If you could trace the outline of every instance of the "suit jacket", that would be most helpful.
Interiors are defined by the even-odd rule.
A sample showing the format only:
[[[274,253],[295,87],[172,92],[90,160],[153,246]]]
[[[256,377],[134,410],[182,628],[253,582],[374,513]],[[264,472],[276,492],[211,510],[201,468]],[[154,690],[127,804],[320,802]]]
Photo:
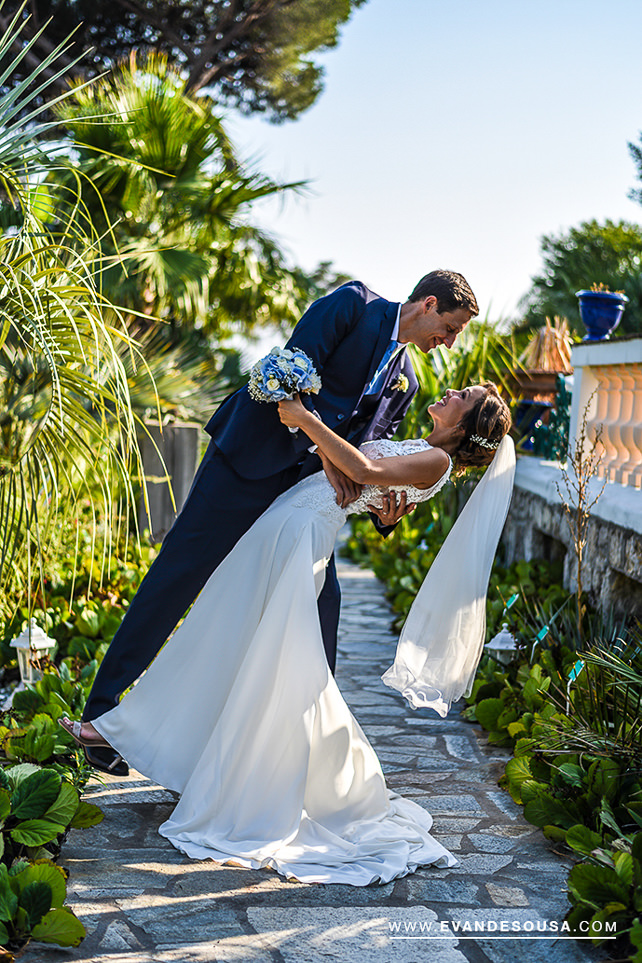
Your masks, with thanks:
[[[358,416],[365,389],[373,377],[392,335],[399,305],[385,300],[357,281],[352,281],[313,303],[296,326],[286,346],[302,349],[311,358],[322,381],[322,387],[318,395],[310,396],[312,404],[326,425],[356,444],[370,439],[391,437],[404,416],[418,387],[417,378],[405,351],[401,351],[387,369],[385,382],[376,396],[367,400],[372,412],[366,425],[360,424],[356,432],[349,429]],[[206,430],[237,473],[246,478],[263,478],[296,464],[304,457],[311,442],[301,430],[294,435],[280,422],[276,404],[254,402],[245,386],[225,400],[206,426]],[[391,388],[400,373],[407,377],[410,386],[405,392]]]

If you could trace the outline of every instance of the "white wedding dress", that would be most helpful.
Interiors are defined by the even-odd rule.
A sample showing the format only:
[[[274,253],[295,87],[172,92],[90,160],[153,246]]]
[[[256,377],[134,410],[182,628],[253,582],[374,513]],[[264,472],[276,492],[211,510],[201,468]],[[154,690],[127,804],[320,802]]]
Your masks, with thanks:
[[[268,866],[300,881],[362,885],[403,876],[421,865],[456,866],[456,858],[430,836],[432,817],[420,806],[388,790],[376,754],[343,699],[326,662],[316,604],[338,531],[349,513],[366,511],[382,494],[369,486],[346,511],[336,505],[334,491],[321,471],[279,496],[241,539],[211,577],[182,624],[122,703],[93,722],[97,730],[139,771],[182,796],[160,833],[189,856],[256,868]],[[371,457],[406,454],[431,448],[426,441],[373,441],[361,447]],[[446,482],[450,468],[430,491],[406,487],[409,502],[427,500]]]

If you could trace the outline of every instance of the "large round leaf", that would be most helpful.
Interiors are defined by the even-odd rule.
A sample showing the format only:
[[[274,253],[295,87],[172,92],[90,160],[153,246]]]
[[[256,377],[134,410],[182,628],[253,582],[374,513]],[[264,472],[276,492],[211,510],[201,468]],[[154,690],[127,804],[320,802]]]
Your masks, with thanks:
[[[37,881],[28,884],[22,892],[19,898],[19,904],[25,911],[28,917],[30,930],[37,925],[51,908],[52,902],[52,895],[51,890],[47,883],[41,881]]]
[[[519,787],[522,803],[525,804],[543,793],[546,793],[549,787],[546,783],[540,782],[534,779],[525,779]]]
[[[63,946],[78,946],[86,934],[84,926],[71,911],[61,908],[50,910],[38,925],[33,929],[32,934],[33,939],[44,942],[57,944]]]
[[[13,891],[10,884],[7,869],[4,864],[0,864],[0,921],[11,921],[15,915],[18,905],[18,897]]]
[[[101,822],[104,818],[104,813],[97,805],[81,800],[77,810],[70,824],[71,828],[88,828]]]
[[[628,905],[629,897],[629,888],[617,875],[615,871],[607,867],[581,863],[573,867],[569,875],[568,884],[571,894],[578,900],[589,904],[594,907],[599,907],[609,902],[621,902]]]
[[[10,784],[10,788],[14,789],[31,774],[41,771],[42,767],[29,763],[21,763],[4,770]]]
[[[580,766],[569,763],[564,763],[559,766],[559,772],[565,782],[575,787],[581,788],[583,786],[586,774]]]
[[[479,722],[486,730],[490,731],[498,729],[498,718],[505,708],[505,702],[497,698],[488,698],[479,702],[476,707],[476,715]]]
[[[10,835],[16,842],[29,847],[37,847],[42,846],[46,843],[54,840],[57,836],[65,831],[66,826],[43,819],[31,819],[21,823],[11,831]]]
[[[634,868],[633,858],[631,854],[627,852],[618,852],[613,857],[615,866],[615,870],[618,876],[626,885],[631,886],[633,882]]]
[[[555,798],[548,794],[542,792],[534,799],[525,804],[524,815],[529,822],[541,827],[551,824],[559,826],[565,829],[569,829],[580,821],[580,813],[577,805],[570,800],[563,800]]]
[[[533,774],[530,767],[530,757],[522,756],[512,758],[507,764],[505,772],[508,780],[510,794],[516,802],[521,803],[521,784],[528,780],[533,780]]]
[[[49,820],[66,825],[70,823],[79,806],[79,795],[77,790],[69,783],[63,782],[58,796],[52,805],[45,812],[44,817]]]
[[[12,798],[12,814],[21,819],[31,819],[41,817],[58,797],[62,781],[60,775],[51,769],[38,769],[21,781],[14,791]]]
[[[100,614],[97,609],[93,609],[87,606],[77,618],[75,626],[78,632],[82,635],[94,639],[98,636],[101,626],[101,621]]]
[[[576,824],[566,831],[565,835],[566,843],[575,850],[586,855],[590,854],[593,850],[601,846],[603,841],[601,836],[582,824]]]
[[[24,866],[15,878],[20,892],[33,883],[40,882],[46,883],[51,892],[51,905],[56,909],[63,905],[66,895],[66,873],[61,867],[48,860],[40,860]]]
[[[28,756],[38,762],[43,763],[50,759],[54,752],[57,734],[44,732],[30,724],[26,731],[20,739],[12,739],[11,743],[11,747],[16,755]]]
[[[25,689],[20,691],[15,692],[12,701],[12,708],[18,715],[21,721],[25,716],[28,717],[42,708],[44,704],[44,699],[38,692],[33,689]]]

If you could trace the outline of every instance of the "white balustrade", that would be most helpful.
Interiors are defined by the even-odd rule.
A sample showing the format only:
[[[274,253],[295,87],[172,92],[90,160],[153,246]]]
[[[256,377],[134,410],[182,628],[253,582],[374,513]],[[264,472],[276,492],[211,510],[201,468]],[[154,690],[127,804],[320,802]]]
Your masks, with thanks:
[[[597,471],[597,476],[630,488],[642,489],[642,337],[630,340],[584,343],[573,347],[571,352],[574,378],[570,431],[570,447],[573,452],[586,411],[586,451],[598,436],[602,446]]]

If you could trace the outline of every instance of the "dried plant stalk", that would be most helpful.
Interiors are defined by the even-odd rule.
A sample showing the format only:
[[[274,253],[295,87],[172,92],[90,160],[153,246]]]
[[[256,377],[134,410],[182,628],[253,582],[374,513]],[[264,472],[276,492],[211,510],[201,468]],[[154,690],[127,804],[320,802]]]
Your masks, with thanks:
[[[597,494],[592,499],[589,488],[591,479],[597,475],[597,471],[604,447],[601,441],[602,429],[600,425],[591,444],[587,446],[587,428],[588,412],[597,388],[589,398],[583,412],[580,428],[569,460],[572,467],[572,474],[565,466],[561,468],[562,482],[566,490],[565,495],[557,482],[556,487],[563,507],[571,536],[577,567],[577,618],[578,636],[582,641],[582,605],[584,552],[588,538],[588,529],[591,511],[603,493],[606,483],[605,479]]]

